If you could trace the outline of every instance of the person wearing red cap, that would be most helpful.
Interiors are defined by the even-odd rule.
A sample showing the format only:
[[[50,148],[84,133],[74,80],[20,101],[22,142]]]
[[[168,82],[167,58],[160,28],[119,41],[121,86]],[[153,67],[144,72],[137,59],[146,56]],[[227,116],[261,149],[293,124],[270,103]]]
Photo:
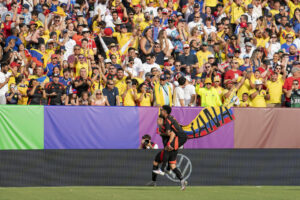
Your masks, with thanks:
[[[235,105],[239,105],[239,98],[237,96],[237,92],[244,83],[245,79],[247,74],[245,72],[244,75],[241,80],[237,83],[237,82],[232,80],[228,80],[226,83],[226,89],[223,90],[224,103],[224,107],[225,106],[231,107]]]

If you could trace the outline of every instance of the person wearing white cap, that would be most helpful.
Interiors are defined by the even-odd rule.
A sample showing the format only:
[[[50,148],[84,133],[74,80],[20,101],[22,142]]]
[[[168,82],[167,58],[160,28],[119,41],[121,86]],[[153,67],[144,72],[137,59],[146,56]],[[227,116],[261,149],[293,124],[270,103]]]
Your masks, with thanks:
[[[263,84],[261,80],[255,80],[255,88],[251,90],[250,91],[249,93],[251,98],[253,107],[266,107],[267,105],[265,101],[270,99],[270,96],[268,90],[269,89],[265,90],[264,91],[262,83]]]
[[[244,49],[243,47],[240,55],[239,58],[244,59],[245,56],[248,56],[250,59],[254,50],[254,48],[251,42],[246,42],[245,47]]]

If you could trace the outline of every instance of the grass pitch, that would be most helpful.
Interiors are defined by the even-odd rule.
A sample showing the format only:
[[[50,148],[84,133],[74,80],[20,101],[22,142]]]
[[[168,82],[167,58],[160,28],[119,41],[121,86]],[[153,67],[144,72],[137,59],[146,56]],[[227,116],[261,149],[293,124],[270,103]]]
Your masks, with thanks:
[[[185,191],[180,191],[179,187],[105,187],[100,186],[98,187],[16,187],[0,188],[0,200],[158,200],[162,199],[169,200],[242,200],[295,200],[300,199],[300,186],[201,186],[187,187]]]

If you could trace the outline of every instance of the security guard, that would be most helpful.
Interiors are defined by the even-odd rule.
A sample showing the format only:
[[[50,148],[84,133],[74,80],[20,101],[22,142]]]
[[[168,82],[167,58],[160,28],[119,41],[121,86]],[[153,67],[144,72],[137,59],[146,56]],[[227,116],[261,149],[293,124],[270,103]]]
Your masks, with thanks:
[[[63,84],[59,82],[59,74],[55,74],[52,76],[53,80],[53,81],[49,83],[45,86],[46,92],[48,99],[48,105],[62,105],[63,101],[64,101],[65,95],[66,93],[65,88]]]

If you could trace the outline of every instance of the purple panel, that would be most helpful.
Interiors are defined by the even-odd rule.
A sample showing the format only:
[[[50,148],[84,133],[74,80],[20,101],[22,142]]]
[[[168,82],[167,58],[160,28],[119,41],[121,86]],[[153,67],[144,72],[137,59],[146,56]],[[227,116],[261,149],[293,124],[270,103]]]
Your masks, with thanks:
[[[73,107],[63,106],[45,106],[45,115],[44,119],[45,125],[44,133],[45,149],[137,149],[139,145],[139,115],[137,107],[93,107],[77,106]]]
[[[234,148],[234,122],[231,122],[225,125],[224,125],[214,132],[206,136],[199,138],[193,139],[189,139],[184,146],[186,149],[207,148]],[[152,141],[158,144],[159,148],[163,148],[162,141],[161,143],[161,138],[156,132],[157,127],[156,122],[158,114],[158,108],[153,108],[139,107],[140,117],[140,141],[143,134],[147,134],[151,135]],[[175,117],[180,124],[185,125],[191,122],[199,113],[202,109],[201,107],[185,108],[173,107],[171,114]]]
[[[150,135],[152,139],[151,140],[157,144],[158,144],[159,148],[163,148],[162,140],[160,136],[160,135],[157,134],[157,125],[158,111],[159,111],[158,107],[139,107],[139,118],[140,122],[139,129],[139,140],[140,142],[143,135],[148,134]]]

